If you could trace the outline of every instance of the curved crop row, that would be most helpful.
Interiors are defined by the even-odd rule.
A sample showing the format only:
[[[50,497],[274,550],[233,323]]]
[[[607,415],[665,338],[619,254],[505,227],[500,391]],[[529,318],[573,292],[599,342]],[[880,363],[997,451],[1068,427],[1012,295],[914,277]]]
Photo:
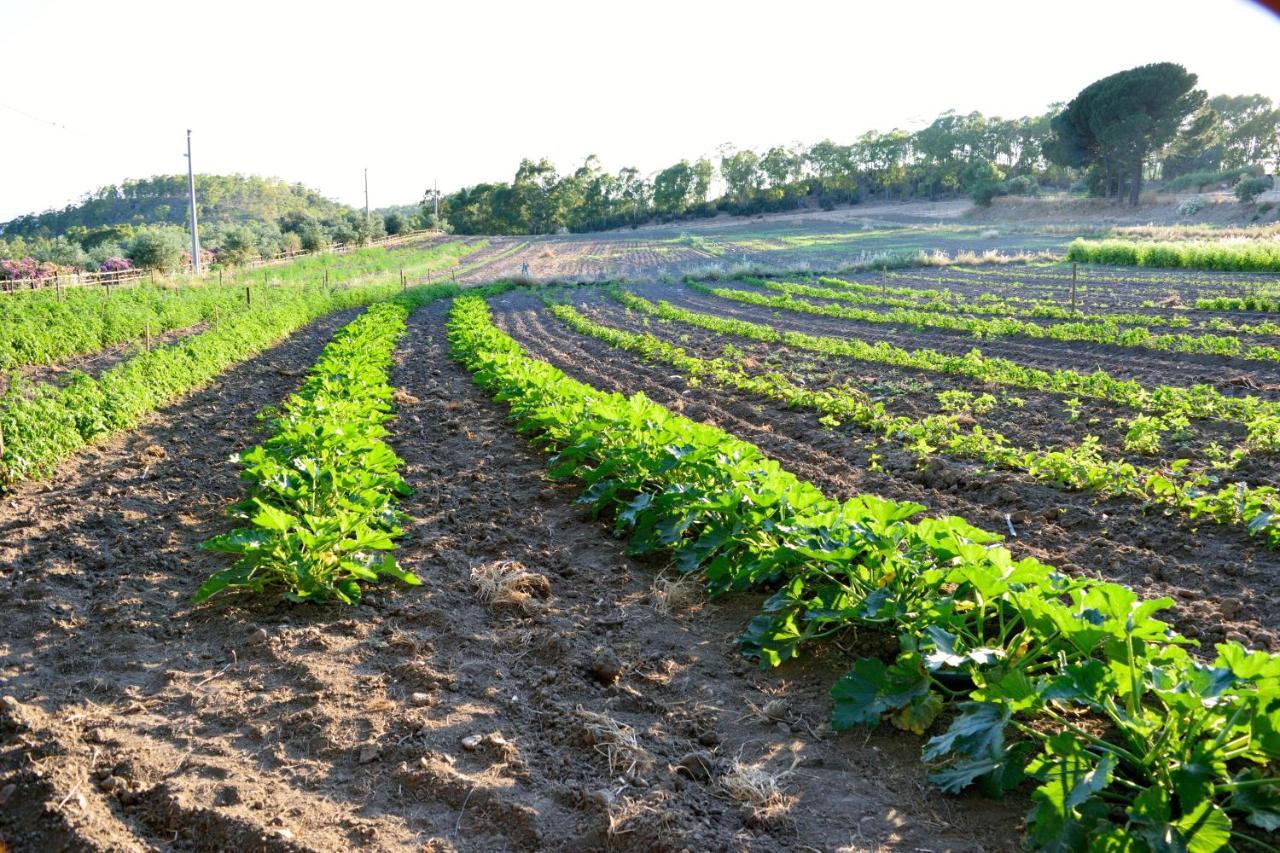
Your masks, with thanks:
[[[937,785],[954,792],[976,783],[998,794],[1031,779],[1036,807],[1029,817],[1029,842],[1043,849],[1220,850],[1252,828],[1273,829],[1280,792],[1280,658],[1223,643],[1212,666],[1199,663],[1156,614],[1172,606],[1170,600],[1143,601],[1123,585],[1064,577],[1035,559],[1015,560],[996,536],[957,518],[911,520],[924,508],[862,495],[839,504],[789,473],[755,447],[710,426],[680,417],[643,397],[604,393],[526,355],[516,342],[496,327],[482,298],[459,297],[451,312],[448,332],[454,354],[486,389],[510,405],[517,426],[553,452],[551,474],[584,482],[582,502],[613,517],[618,532],[631,534],[630,553],[669,551],[682,571],[701,571],[713,593],[759,586],[774,592],[742,638],[744,651],[771,666],[796,656],[811,642],[853,625],[895,633],[902,653],[888,665],[878,658],[860,658],[833,689],[835,728],[877,724],[886,714],[902,727],[923,733],[947,709],[957,713],[947,730],[928,740],[923,753]]]
[[[796,296],[835,300],[854,304],[903,308],[936,313],[962,315],[992,315],[1045,320],[1057,320],[1152,328],[1192,329],[1259,337],[1280,335],[1280,324],[1269,321],[1241,323],[1218,317],[1192,319],[1185,311],[1167,315],[1124,312],[1090,313],[1041,300],[1023,300],[987,298],[967,299],[949,291],[935,291],[938,295],[921,299],[869,294],[838,279],[822,278],[819,286],[790,282],[780,282],[743,278],[742,281],[770,290]]]
[[[1268,345],[1259,345],[1246,348],[1235,336],[1174,334],[1155,335],[1143,328],[1123,329],[1110,322],[1066,322],[1047,326],[1010,318],[986,319],[934,314],[917,310],[895,309],[884,312],[808,302],[788,295],[776,296],[741,289],[715,288],[691,281],[686,281],[693,288],[723,298],[764,307],[879,324],[901,324],[966,332],[978,337],[996,337],[1017,336],[1064,341],[1078,341],[1186,353],[1219,355],[1280,362],[1280,348]]]
[[[962,356],[950,355],[927,348],[908,350],[883,341],[870,343],[854,338],[836,338],[779,330],[767,325],[678,308],[665,301],[655,303],[625,291],[613,291],[613,296],[627,307],[668,320],[677,321],[719,333],[768,342],[782,342],[790,346],[826,354],[906,368],[964,376],[985,382],[1067,395],[1086,396],[1129,407],[1143,412],[1237,422],[1248,426],[1252,445],[1269,452],[1278,448],[1268,437],[1280,431],[1280,404],[1250,396],[1230,397],[1209,385],[1145,387],[1133,380],[1118,379],[1101,370],[1088,375],[1068,369],[1044,370],[999,357],[986,356],[976,348]]]
[[[1274,487],[1236,483],[1217,489],[1210,475],[1181,476],[1187,460],[1178,460],[1170,470],[1103,458],[1095,439],[1088,436],[1080,446],[1058,450],[1032,450],[1011,445],[1002,435],[974,426],[966,431],[963,422],[956,415],[936,414],[920,419],[888,414],[883,403],[873,401],[864,392],[846,386],[815,390],[803,387],[778,374],[751,374],[729,358],[703,359],[653,335],[628,332],[595,323],[566,304],[552,305],[551,312],[578,332],[737,391],[759,395],[818,412],[830,426],[846,423],[894,441],[923,459],[938,453],[956,458],[975,460],[1062,487],[1091,491],[1103,497],[1122,496],[1185,513],[1193,519],[1206,517],[1220,524],[1242,527],[1250,535],[1262,537],[1271,547],[1280,547],[1280,495]]]
[[[388,382],[393,353],[412,308],[450,293],[452,289],[419,289],[373,307],[341,330],[327,346],[299,391],[284,403],[270,439],[238,456],[249,494],[228,512],[246,525],[206,541],[203,548],[236,555],[236,563],[210,577],[193,597],[198,603],[227,588],[259,592],[271,586],[282,586],[289,600],[359,602],[361,581],[372,582],[387,574],[415,586],[419,579],[399,568],[390,553],[401,533],[398,497],[409,491],[397,470],[403,463],[383,440],[394,390]]]

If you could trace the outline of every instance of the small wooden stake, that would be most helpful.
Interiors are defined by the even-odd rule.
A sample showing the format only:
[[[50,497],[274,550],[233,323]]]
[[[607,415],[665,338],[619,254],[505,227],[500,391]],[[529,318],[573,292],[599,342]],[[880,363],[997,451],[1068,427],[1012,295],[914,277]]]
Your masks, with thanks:
[[[246,306],[248,307],[252,306],[251,287],[247,284],[245,288]]]
[[[149,353],[151,349],[151,337],[149,321],[144,324],[144,345],[145,351]]]

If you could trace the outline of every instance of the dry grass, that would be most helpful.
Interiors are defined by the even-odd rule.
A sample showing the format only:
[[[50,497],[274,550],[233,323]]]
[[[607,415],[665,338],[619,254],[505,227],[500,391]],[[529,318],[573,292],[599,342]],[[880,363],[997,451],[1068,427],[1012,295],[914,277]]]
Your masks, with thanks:
[[[795,797],[788,795],[785,790],[785,782],[793,773],[798,757],[787,770],[770,770],[762,766],[749,765],[740,760],[735,760],[729,771],[722,775],[719,781],[719,788],[733,800],[751,808],[761,817],[771,817],[787,810],[795,803]]]
[[[664,615],[670,615],[693,609],[703,602],[703,591],[696,575],[686,574],[673,577],[657,576],[652,587],[653,605],[656,611]]]
[[[632,774],[653,764],[651,756],[639,743],[636,731],[630,726],[602,713],[589,711],[579,706],[573,715],[584,731],[593,747],[607,759],[611,773]]]
[[[482,564],[471,569],[471,581],[481,599],[496,607],[509,606],[528,614],[539,612],[543,609],[543,601],[550,596],[550,583],[544,575],[530,571],[519,561],[501,560]]]

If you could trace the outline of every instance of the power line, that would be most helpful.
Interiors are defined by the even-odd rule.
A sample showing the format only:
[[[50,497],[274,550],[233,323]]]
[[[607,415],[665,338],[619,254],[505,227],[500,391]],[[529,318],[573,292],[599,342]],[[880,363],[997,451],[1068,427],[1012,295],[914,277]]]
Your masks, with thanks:
[[[35,122],[59,129],[69,133],[81,136],[89,136],[89,134],[83,132],[72,128],[64,124],[39,117],[6,103],[0,102],[0,106]]]

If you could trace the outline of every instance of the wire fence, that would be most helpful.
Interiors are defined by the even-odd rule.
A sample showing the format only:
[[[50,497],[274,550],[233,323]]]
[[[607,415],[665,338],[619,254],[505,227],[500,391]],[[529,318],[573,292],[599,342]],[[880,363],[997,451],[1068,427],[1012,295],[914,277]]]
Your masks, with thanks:
[[[51,289],[61,292],[70,288],[130,286],[159,280],[160,276],[153,270],[131,269],[130,270],[99,272],[61,272],[34,278],[0,280],[0,295],[38,290]],[[419,230],[371,240],[362,244],[337,244],[327,248],[311,252],[297,250],[279,253],[269,258],[261,258],[235,265],[234,269],[241,270],[279,266],[303,257],[329,254],[342,255],[370,247],[392,247],[444,235],[443,231]],[[191,268],[189,263],[180,273],[191,277]],[[214,273],[206,270],[200,278],[206,278]]]

